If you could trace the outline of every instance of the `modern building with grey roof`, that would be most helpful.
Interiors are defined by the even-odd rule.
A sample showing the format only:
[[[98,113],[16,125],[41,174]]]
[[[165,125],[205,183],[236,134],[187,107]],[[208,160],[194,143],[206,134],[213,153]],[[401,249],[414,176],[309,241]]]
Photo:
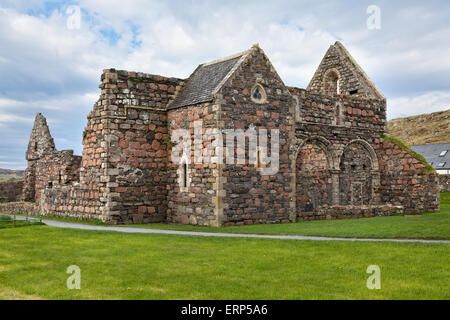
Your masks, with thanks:
[[[450,174],[450,143],[442,143],[440,144],[428,144],[418,145],[412,146],[412,150],[422,155],[431,166],[436,169],[439,174]]]

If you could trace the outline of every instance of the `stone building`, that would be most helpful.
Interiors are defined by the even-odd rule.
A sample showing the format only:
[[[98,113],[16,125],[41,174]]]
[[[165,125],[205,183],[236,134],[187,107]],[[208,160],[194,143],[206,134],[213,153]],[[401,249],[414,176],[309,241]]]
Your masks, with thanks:
[[[306,90],[286,86],[265,54],[257,45],[246,51],[233,56],[200,65],[188,79],[168,78],[156,75],[107,69],[101,75],[101,94],[89,116],[83,135],[83,152],[81,157],[73,155],[73,151],[57,151],[43,115],[37,115],[27,152],[28,167],[25,180],[24,199],[35,203],[35,211],[45,214],[100,219],[110,224],[152,222],[161,222],[213,226],[285,222],[303,220],[363,217],[439,210],[439,194],[436,173],[421,158],[398,142],[385,136],[386,118],[386,99],[340,43],[336,42],[326,53]],[[172,135],[177,129],[185,129],[193,136],[209,129],[222,133],[229,129],[279,130],[279,169],[271,175],[261,175],[262,165],[247,160],[243,163],[175,163],[171,161],[173,148]],[[199,120],[203,131],[195,134],[194,127]]]

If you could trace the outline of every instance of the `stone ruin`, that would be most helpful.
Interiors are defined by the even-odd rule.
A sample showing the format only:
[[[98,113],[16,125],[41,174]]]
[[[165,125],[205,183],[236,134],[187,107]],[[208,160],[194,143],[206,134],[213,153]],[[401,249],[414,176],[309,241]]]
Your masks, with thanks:
[[[286,86],[265,54],[257,45],[246,51],[233,56],[200,65],[188,79],[167,78],[162,76],[106,68],[101,77],[101,95],[89,114],[83,136],[82,157],[73,155],[73,151],[57,151],[44,117],[37,114],[26,155],[28,161],[23,192],[24,200],[34,202],[33,212],[48,215],[98,219],[111,224],[163,222],[168,223],[213,226],[290,222],[304,220],[366,217],[439,210],[439,190],[436,173],[422,160],[400,143],[386,136],[386,99],[341,44],[337,41],[326,53],[306,90]],[[279,171],[272,175],[260,175],[261,168],[250,163],[240,164],[213,163],[178,165],[171,162],[171,132],[182,127],[193,134],[193,123],[201,119],[204,129],[215,128],[219,130],[259,128],[280,130],[279,157]]]

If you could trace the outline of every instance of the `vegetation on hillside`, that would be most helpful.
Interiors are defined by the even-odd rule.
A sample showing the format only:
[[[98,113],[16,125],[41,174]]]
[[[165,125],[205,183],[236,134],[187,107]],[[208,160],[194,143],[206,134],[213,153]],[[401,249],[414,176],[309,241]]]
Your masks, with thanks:
[[[389,136],[394,137],[400,140],[410,147],[413,145],[442,143],[450,143],[450,110],[425,114],[403,118],[399,118],[388,121],[387,126],[387,131]]]

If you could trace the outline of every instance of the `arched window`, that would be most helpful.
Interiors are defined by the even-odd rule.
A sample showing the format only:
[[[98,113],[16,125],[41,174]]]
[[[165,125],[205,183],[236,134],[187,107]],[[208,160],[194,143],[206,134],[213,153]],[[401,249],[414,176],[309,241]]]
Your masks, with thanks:
[[[340,82],[339,75],[336,69],[330,69],[325,73],[323,87],[325,94],[330,95],[340,94],[342,84]]]

